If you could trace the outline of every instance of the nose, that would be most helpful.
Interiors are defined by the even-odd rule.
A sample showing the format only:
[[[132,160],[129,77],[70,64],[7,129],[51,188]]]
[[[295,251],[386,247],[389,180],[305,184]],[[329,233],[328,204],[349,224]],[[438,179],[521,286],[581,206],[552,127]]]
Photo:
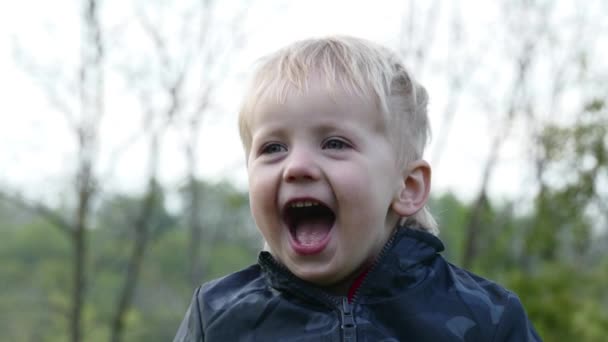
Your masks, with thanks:
[[[283,177],[284,181],[288,182],[311,181],[318,180],[321,176],[321,170],[315,157],[313,152],[304,148],[297,149],[293,149],[288,155],[283,173]]]

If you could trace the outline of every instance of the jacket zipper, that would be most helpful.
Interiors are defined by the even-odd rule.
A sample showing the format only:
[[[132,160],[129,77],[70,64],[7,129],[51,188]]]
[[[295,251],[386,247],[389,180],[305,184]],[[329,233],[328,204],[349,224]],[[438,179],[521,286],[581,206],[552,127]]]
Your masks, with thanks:
[[[342,324],[341,326],[343,334],[343,341],[348,342],[356,342],[356,332],[357,326],[354,317],[353,308],[361,288],[364,286],[370,274],[382,260],[384,256],[392,246],[396,236],[396,231],[384,246],[375,262],[372,266],[359,287],[355,292],[352,298],[352,304],[345,295],[342,299],[342,303],[341,314]]]
[[[335,309],[340,313],[342,336],[342,340],[346,342],[356,342],[356,325],[353,312],[353,305],[351,304],[346,296],[342,297],[338,297],[330,295],[322,291],[318,291],[315,289],[308,289],[306,290],[298,291],[294,294],[302,296],[303,295],[309,298],[316,298],[316,300]],[[292,281],[292,287],[299,287],[300,280],[291,274],[291,272],[271,257],[269,261],[289,279]],[[285,289],[291,292],[293,290],[289,288]]]
[[[341,315],[342,323],[341,327],[343,335],[343,341],[348,342],[356,342],[356,325],[352,309],[352,306],[349,302],[347,297],[342,297],[342,306]]]
[[[343,341],[348,342],[356,342],[356,335],[357,326],[354,317],[353,308],[361,288],[364,286],[371,273],[385,256],[385,255],[392,246],[397,234],[396,230],[384,247],[362,282],[360,287],[358,288],[353,296],[351,304],[346,296],[341,297],[342,301],[340,306],[340,297],[332,296],[324,292],[312,291],[330,303],[332,303],[337,306],[341,316],[341,325]],[[294,280],[299,279],[292,275],[290,271],[280,264],[271,258],[270,261],[289,278]],[[298,280],[293,282],[297,284]]]
[[[352,298],[351,303],[355,303],[358,298],[360,291],[366,284],[371,274],[377,266],[382,260],[392,246],[397,235],[397,231],[395,231],[385,245],[376,259],[376,260],[370,268],[365,277],[362,281],[360,285],[356,290]]]

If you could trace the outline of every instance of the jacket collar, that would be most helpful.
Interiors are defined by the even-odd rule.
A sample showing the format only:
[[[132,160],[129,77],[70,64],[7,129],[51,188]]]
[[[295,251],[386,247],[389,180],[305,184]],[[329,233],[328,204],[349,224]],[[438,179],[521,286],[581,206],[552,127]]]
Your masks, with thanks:
[[[427,278],[432,269],[427,264],[444,250],[444,245],[437,237],[425,231],[412,227],[400,227],[395,234],[392,244],[386,246],[386,253],[380,256],[361,285],[359,292],[355,297],[365,301],[390,297],[400,294],[406,289],[414,287]]]
[[[353,301],[369,301],[393,296],[407,288],[414,287],[426,278],[431,270],[425,265],[445,249],[443,243],[435,236],[412,226],[399,227],[384,248],[364,280]],[[276,261],[269,252],[263,251],[259,254],[258,262],[264,272],[269,285],[280,290],[284,290],[302,297],[328,304],[340,303],[342,299],[328,293],[321,288],[297,278],[285,267]]]

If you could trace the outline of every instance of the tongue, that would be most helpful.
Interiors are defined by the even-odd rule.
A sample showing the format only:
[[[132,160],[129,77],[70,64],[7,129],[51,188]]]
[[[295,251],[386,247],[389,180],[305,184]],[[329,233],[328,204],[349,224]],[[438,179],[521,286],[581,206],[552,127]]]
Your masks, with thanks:
[[[298,224],[295,230],[295,238],[300,244],[308,246],[313,246],[318,244],[326,238],[331,228],[331,222],[325,219],[319,218],[314,219],[308,219]]]

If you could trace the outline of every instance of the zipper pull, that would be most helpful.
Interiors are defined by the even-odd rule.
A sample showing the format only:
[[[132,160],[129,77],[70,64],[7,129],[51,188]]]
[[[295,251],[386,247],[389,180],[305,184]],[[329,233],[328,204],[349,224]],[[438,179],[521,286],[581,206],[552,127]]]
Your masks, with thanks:
[[[354,320],[354,316],[352,311],[352,307],[347,298],[348,297],[343,297],[342,302],[342,308],[341,313],[342,323],[341,327],[343,332],[343,340],[349,342],[356,342],[356,324]]]

